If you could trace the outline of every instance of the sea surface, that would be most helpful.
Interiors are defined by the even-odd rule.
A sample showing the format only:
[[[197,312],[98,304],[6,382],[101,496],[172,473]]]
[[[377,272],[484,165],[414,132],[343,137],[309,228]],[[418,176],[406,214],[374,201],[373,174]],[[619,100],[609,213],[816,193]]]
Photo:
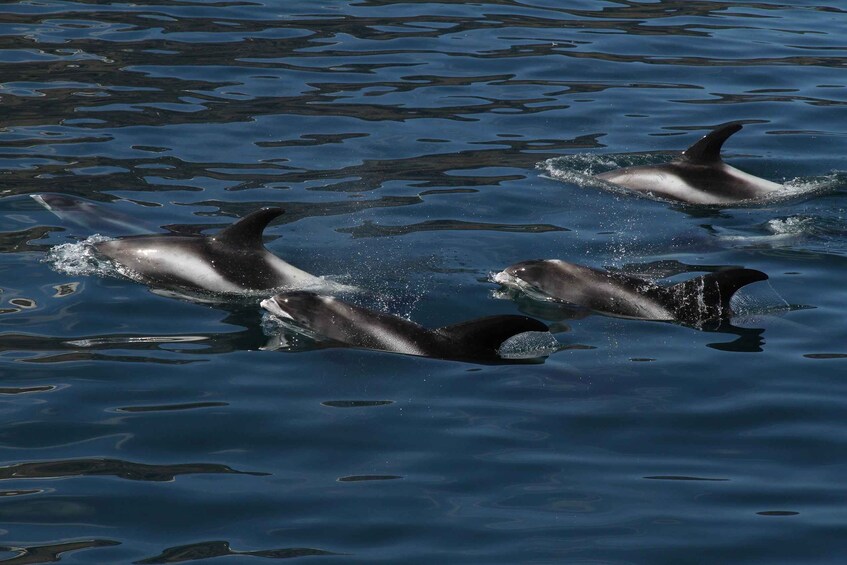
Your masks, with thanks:
[[[847,536],[847,9],[842,2],[525,0],[142,1],[122,2],[38,0],[0,4],[0,563],[266,563],[412,564],[845,563]],[[174,298],[93,265],[80,250],[89,236],[117,237],[131,233],[209,233],[262,206],[283,206],[287,212],[266,231],[266,247],[303,270],[363,289],[361,301],[431,328],[493,314],[525,313],[549,323],[562,349],[533,364],[482,365],[364,350],[304,346],[280,350],[257,298],[213,303]],[[741,291],[734,320],[712,327],[612,318],[504,295],[490,275],[520,260],[561,259],[677,282],[730,264],[762,270],[771,278]],[[791,199],[721,208],[681,205],[595,186],[588,175],[632,163],[665,162],[716,126],[735,119],[745,126],[724,145],[725,161],[745,171],[798,189]],[[92,216],[52,213],[30,196],[57,193],[91,205]]]

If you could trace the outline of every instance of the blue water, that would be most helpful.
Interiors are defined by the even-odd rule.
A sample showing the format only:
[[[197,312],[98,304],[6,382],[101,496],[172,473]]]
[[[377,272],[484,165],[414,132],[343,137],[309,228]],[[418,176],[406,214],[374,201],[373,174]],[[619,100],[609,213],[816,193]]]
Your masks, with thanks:
[[[847,383],[845,156],[847,145],[846,12],[838,3],[495,0],[473,3],[371,0],[324,2],[201,1],[112,3],[42,0],[0,6],[0,350],[0,562],[17,563],[255,563],[277,558],[319,563],[842,563],[847,545]],[[431,327],[494,314],[528,313],[551,324],[564,348],[540,364],[490,366],[348,349],[264,350],[269,340],[258,303],[211,305],[161,296],[130,280],[65,270],[47,259],[50,249],[102,231],[56,217],[28,195],[56,192],[86,200],[151,232],[216,228],[263,205],[282,205],[288,213],[267,231],[269,249],[304,270],[360,286],[386,310]],[[666,276],[733,264],[765,271],[771,279],[750,288],[739,318],[715,331],[596,315],[579,317],[527,300],[498,299],[488,276],[516,261],[545,257]],[[746,123],[723,150],[727,162],[752,174],[812,190],[788,201],[732,208],[697,208],[626,195],[581,182],[593,168],[667,159],[715,126],[732,119]]]

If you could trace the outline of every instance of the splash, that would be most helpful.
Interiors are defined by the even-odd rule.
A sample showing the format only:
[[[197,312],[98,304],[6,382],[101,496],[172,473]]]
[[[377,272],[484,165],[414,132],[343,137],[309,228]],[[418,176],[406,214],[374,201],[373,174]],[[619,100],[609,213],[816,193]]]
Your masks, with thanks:
[[[788,190],[798,193],[807,194],[826,193],[847,186],[847,172],[837,171],[833,171],[825,175],[802,177],[798,177],[785,182],[784,185]]]
[[[745,287],[734,294],[730,301],[730,306],[735,321],[746,325],[758,322],[765,315],[776,315],[788,312],[797,308],[789,304],[772,286],[767,280],[763,284],[756,284]]]
[[[626,166],[631,166],[631,164],[623,164],[626,159],[615,159],[615,155],[578,154],[569,156],[552,158],[537,164],[536,168],[545,171],[547,177],[584,188],[599,188],[619,194],[642,196],[615,184],[600,179],[594,176],[603,172]],[[646,163],[632,163],[636,164],[648,164]]]
[[[668,153],[604,154],[590,154],[584,153],[551,158],[537,164],[536,168],[545,171],[547,176],[553,179],[583,187],[600,188],[614,193],[654,198],[653,196],[634,192],[618,185],[599,179],[596,175],[615,169],[634,166],[663,164],[670,160]]]
[[[544,357],[548,356],[560,350],[561,346],[560,342],[549,332],[525,332],[512,336],[502,343],[498,351],[498,355],[504,359],[530,359]]]
[[[841,216],[841,211],[833,210],[834,215],[830,217],[815,215],[798,215],[774,218],[752,228],[727,228],[713,227],[718,237],[724,241],[754,246],[772,246],[793,244],[797,239],[803,239],[810,243],[814,241],[820,241],[827,245],[831,242],[840,245],[847,231],[847,223]]]
[[[111,238],[95,234],[80,242],[61,244],[50,249],[44,259],[55,271],[72,276],[86,276],[90,275],[109,276],[116,276],[121,275],[112,263],[100,257],[96,254],[94,246],[99,243],[112,240]]]
[[[791,236],[807,234],[815,232],[815,218],[808,216],[793,216],[789,217],[772,219],[765,223],[765,229],[775,236]]]
[[[576,154],[552,158],[546,160],[538,164],[537,168],[547,171],[552,177],[557,178],[561,175],[571,173],[592,177],[598,174],[620,168],[647,165],[656,165],[669,162],[671,154],[664,152],[657,152],[653,153],[605,154]]]
[[[283,351],[292,352],[310,350],[319,347],[319,343],[325,341],[320,335],[305,328],[266,311],[262,316],[261,326],[263,333],[268,339],[266,343],[260,350],[267,351]]]

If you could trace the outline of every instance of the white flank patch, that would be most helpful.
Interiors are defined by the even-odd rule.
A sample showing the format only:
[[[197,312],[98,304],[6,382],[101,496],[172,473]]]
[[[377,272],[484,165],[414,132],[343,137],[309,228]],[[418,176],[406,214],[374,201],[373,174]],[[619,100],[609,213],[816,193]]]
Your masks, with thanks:
[[[137,253],[139,265],[145,265],[141,271],[156,270],[163,273],[170,273],[194,285],[214,292],[225,293],[235,293],[244,292],[244,288],[227,280],[214,269],[214,264],[210,265],[204,260],[191,253],[186,253],[179,250],[171,250],[165,251],[153,248],[143,250],[139,249]],[[133,265],[127,265],[131,270]]]
[[[266,261],[280,277],[291,280],[285,287],[300,288],[306,288],[312,286],[318,286],[324,283],[323,279],[310,274],[284,261],[271,253],[267,252],[263,254]]]
[[[382,350],[418,356],[426,356],[426,353],[418,347],[415,343],[396,333],[388,329],[379,326],[367,319],[357,320],[353,319],[357,312],[350,316],[343,304],[330,297],[324,297],[323,301],[327,308],[331,310],[335,316],[345,318],[358,325],[362,334],[373,337],[380,346]],[[377,319],[376,324],[380,323]]]
[[[785,189],[783,185],[752,175],[724,163],[724,171],[728,173],[729,175],[749,184],[756,187],[756,188],[764,193],[775,192]]]
[[[365,328],[368,334],[372,335],[379,343],[383,345],[382,349],[389,351],[411,355],[420,356],[426,356],[426,353],[413,342],[406,339],[404,337],[381,328],[372,326]]]

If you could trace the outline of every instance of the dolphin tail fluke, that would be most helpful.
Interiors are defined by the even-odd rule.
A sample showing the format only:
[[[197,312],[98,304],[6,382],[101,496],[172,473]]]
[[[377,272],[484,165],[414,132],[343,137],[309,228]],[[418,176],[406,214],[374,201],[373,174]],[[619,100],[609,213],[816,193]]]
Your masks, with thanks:
[[[676,317],[683,321],[697,321],[730,317],[732,313],[730,302],[733,295],[743,286],[768,279],[766,274],[758,270],[741,268],[731,268],[702,276],[667,287],[660,289],[667,306],[673,310]]]
[[[284,213],[284,209],[277,207],[267,207],[256,211],[242,218],[235,223],[222,230],[212,239],[229,245],[243,247],[259,247],[263,246],[262,239],[263,232],[269,223],[280,215]]]
[[[546,332],[550,330],[544,323],[529,317],[517,315],[498,315],[476,319],[438,328],[434,332],[445,339],[451,344],[461,348],[469,354],[482,354],[489,355],[494,354],[505,341],[515,335],[526,332]]]
[[[700,164],[709,164],[716,163],[721,161],[721,147],[728,138],[742,129],[742,124],[738,122],[729,122],[716,128],[683,152],[682,156],[684,160]]]

